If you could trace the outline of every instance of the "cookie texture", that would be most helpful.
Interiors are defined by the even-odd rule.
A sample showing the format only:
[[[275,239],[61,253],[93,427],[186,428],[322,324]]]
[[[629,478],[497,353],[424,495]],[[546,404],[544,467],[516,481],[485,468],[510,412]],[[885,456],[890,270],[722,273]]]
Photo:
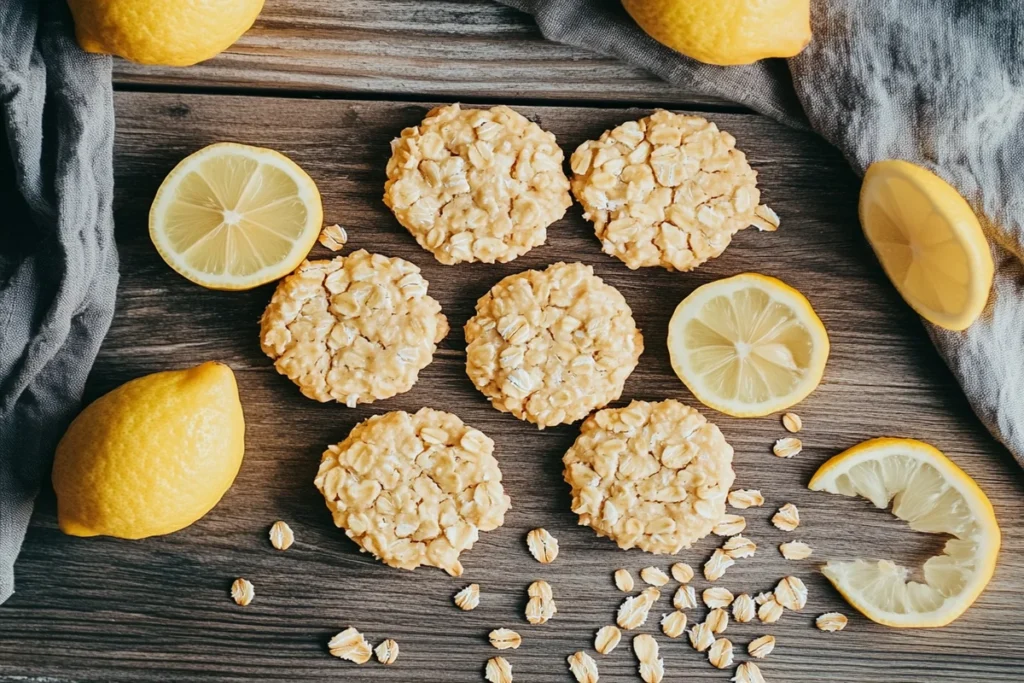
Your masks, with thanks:
[[[407,261],[360,250],[331,260],[306,261],[291,275],[281,281],[261,319],[261,347],[281,373],[297,384],[305,396],[323,402],[334,400],[353,406],[395,396],[412,388],[420,371],[431,362],[438,342],[444,338],[450,328],[438,302],[426,294],[428,285],[417,266]]]
[[[565,480],[572,488],[572,508],[579,516],[580,523],[613,540],[623,549],[636,547],[655,554],[676,553],[708,534],[725,513],[726,497],[735,477],[732,467],[733,450],[717,427],[695,410],[675,400],[667,400],[655,403],[633,401],[628,407],[600,410],[583,422],[579,437],[563,458]]]
[[[621,293],[594,275],[592,267],[577,263],[556,263],[542,271],[530,270],[504,278],[477,302],[476,314],[465,326],[467,346],[467,373],[477,387],[497,409],[533,423],[542,428],[576,421],[621,396],[625,381],[636,366],[643,349],[643,338]]]
[[[571,157],[572,192],[584,207],[584,217],[592,222],[604,252],[620,259],[631,269],[657,265],[671,270],[688,271],[721,254],[738,231],[752,225],[762,230],[775,230],[779,224],[778,216],[767,206],[759,205],[760,193],[756,184],[757,174],[750,167],[743,152],[735,148],[735,138],[702,117],[677,114],[660,109],[649,117],[627,122],[578,147]]]
[[[336,525],[344,530],[347,536],[387,565],[410,570],[422,565],[439,567],[455,577],[464,572],[458,556],[474,545],[480,532],[500,528],[511,503],[502,486],[502,475],[493,453],[493,441],[451,413],[425,408],[414,414],[398,411],[375,416],[357,425],[343,442],[326,448],[314,483],[323,495]]]
[[[392,155],[387,165],[384,202],[423,248],[432,253],[441,263],[450,265],[465,262],[507,262],[546,242],[546,227],[561,218],[571,203],[568,180],[562,168],[564,156],[553,135],[508,107],[498,106],[487,110],[463,109],[457,104],[432,109],[418,126],[407,128],[392,143]]]

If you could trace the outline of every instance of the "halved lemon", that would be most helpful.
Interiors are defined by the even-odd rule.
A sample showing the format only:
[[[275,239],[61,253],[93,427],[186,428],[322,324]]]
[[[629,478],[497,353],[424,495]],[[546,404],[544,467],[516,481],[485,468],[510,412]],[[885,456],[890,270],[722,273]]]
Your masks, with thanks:
[[[860,218],[864,232],[889,278],[908,304],[920,315],[936,325],[952,330],[963,330],[976,320],[987,302],[993,279],[993,263],[989,247],[976,216],[962,196],[951,185],[927,169],[898,159],[873,163],[866,172],[860,195]]]
[[[941,554],[931,558],[923,565],[924,583],[908,581],[909,571],[888,560],[828,562],[822,571],[850,604],[874,622],[895,627],[939,627],[954,621],[977,599],[993,574],[1002,538],[990,500],[971,478],[932,445],[912,439],[881,438],[866,441],[830,459],[817,470],[808,487],[813,490],[867,498],[879,509],[893,503],[892,513],[916,531],[952,535]]]
[[[162,257],[174,270],[193,282],[209,288],[228,290],[249,289],[279,278],[294,270],[310,251],[320,232],[323,218],[320,194],[313,180],[293,161],[273,150],[232,143],[217,143],[204,148],[183,159],[163,181],[152,204],[149,221],[151,239]]]
[[[830,347],[826,330],[808,301],[801,293],[777,279],[754,273],[746,273],[700,286],[678,305],[669,323],[668,344],[673,370],[699,401],[716,410],[736,417],[757,417],[785,409],[804,399],[821,382]]]

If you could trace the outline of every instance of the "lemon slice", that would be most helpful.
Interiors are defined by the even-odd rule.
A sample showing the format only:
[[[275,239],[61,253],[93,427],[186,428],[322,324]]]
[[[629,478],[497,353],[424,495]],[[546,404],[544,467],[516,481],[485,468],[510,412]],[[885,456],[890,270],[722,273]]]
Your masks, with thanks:
[[[876,507],[885,508],[893,501],[892,513],[916,531],[952,535],[941,554],[929,559],[923,566],[924,583],[908,581],[909,571],[888,560],[828,562],[822,571],[851,605],[875,622],[893,627],[938,627],[952,622],[973,603],[992,577],[1002,537],[989,499],[971,478],[933,446],[913,439],[880,438],[866,441],[830,459],[817,470],[808,487],[812,490],[868,498]]]
[[[992,284],[994,267],[990,251],[976,216],[962,196],[944,180],[924,168],[899,160],[874,162],[867,170],[860,194],[860,219],[866,236],[891,281],[910,306],[928,321],[951,330],[963,330],[976,320],[986,304]]]
[[[757,417],[785,409],[804,399],[821,381],[829,351],[829,341],[825,328],[807,300],[801,293],[775,278],[753,273],[746,273],[700,286],[678,305],[669,323],[668,344],[673,369],[683,382],[702,403],[721,412],[738,417]]]
[[[249,289],[281,277],[295,269],[312,248],[322,225],[322,204],[316,184],[299,166],[286,157],[272,150],[231,143],[218,143],[204,148],[185,158],[173,169],[160,186],[150,211],[150,236],[162,258],[176,271],[191,281],[209,288],[228,290]]]

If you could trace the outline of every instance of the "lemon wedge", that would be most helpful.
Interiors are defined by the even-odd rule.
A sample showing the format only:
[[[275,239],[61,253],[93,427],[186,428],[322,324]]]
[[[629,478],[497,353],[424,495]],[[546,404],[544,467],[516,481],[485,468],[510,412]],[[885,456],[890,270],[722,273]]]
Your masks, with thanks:
[[[673,370],[699,401],[716,410],[737,417],[757,417],[785,409],[799,402],[818,386],[822,378],[830,347],[826,330],[808,301],[801,293],[777,279],[754,273],[746,273],[700,286],[678,305],[669,323],[668,344]]]
[[[320,232],[323,214],[320,195],[314,182],[299,166],[283,155],[272,150],[233,143],[218,143],[204,148],[182,160],[163,181],[152,204],[149,222],[151,239],[162,257],[174,270],[193,282],[212,289],[233,290],[249,289],[279,278],[294,270],[310,251]]]
[[[941,554],[929,559],[923,566],[924,583],[908,580],[909,570],[888,560],[828,562],[822,571],[851,605],[875,622],[894,627],[940,627],[952,622],[976,600],[993,574],[1002,537],[989,499],[971,478],[933,446],[913,439],[880,438],[866,441],[830,459],[819,468],[808,486],[812,490],[866,498],[881,509],[893,502],[892,513],[916,531],[952,535]]]
[[[992,284],[994,267],[990,251],[976,216],[962,196],[948,183],[927,169],[898,159],[875,162],[868,169],[861,189],[859,214],[864,232],[889,278],[908,304],[926,320],[949,330],[963,330],[976,320],[986,304]]]

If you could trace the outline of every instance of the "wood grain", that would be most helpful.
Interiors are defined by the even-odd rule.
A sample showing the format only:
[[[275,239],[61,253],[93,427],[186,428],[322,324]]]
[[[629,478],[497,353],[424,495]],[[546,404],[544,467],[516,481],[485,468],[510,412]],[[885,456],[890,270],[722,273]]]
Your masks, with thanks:
[[[703,409],[736,448],[737,487],[761,488],[768,504],[748,511],[749,535],[760,545],[756,558],[740,561],[720,583],[736,592],[766,590],[788,572],[801,576],[811,588],[807,609],[772,626],[732,624],[727,633],[740,650],[764,631],[775,634],[780,644],[762,666],[769,681],[850,682],[1020,681],[1019,637],[1024,630],[1024,495],[1019,468],[980,426],[915,318],[888,285],[859,234],[855,211],[857,181],[838,154],[816,139],[751,115],[712,115],[749,154],[769,203],[783,219],[778,233],[741,232],[724,255],[691,274],[630,270],[603,254],[576,206],[550,230],[550,243],[507,265],[441,266],[415,244],[380,202],[389,139],[424,115],[425,104],[161,94],[117,94],[117,216],[122,274],[117,316],[90,381],[89,398],[145,373],[216,359],[228,362],[237,373],[247,420],[245,463],[233,488],[209,515],[183,532],[138,542],[64,537],[56,528],[52,494],[42,498],[17,567],[19,592],[0,610],[0,680],[95,681],[215,680],[478,681],[491,650],[485,634],[499,625],[518,629],[525,637],[522,649],[507,654],[519,681],[568,681],[565,656],[591,647],[595,629],[611,621],[622,596],[612,585],[613,569],[670,565],[670,558],[620,550],[575,522],[559,460],[576,435],[576,426],[541,431],[492,409],[465,377],[463,326],[479,296],[504,275],[566,259],[587,262],[626,296],[644,333],[647,350],[625,388],[624,399],[678,399],[698,405],[671,372],[664,345],[668,319],[675,303],[701,283],[751,269],[779,277],[809,295],[834,344],[823,385],[796,409],[804,417],[804,453],[789,461],[772,457],[769,445],[784,434],[778,416],[740,421]],[[182,156],[220,139],[270,146],[291,156],[316,179],[324,196],[325,218],[348,227],[351,249],[366,248],[409,259],[421,266],[454,328],[412,392],[355,410],[305,400],[259,350],[256,322],[272,291],[270,286],[243,293],[212,293],[184,281],[161,262],[146,235],[146,211],[160,180]],[[494,437],[513,505],[505,524],[464,556],[466,576],[457,581],[434,569],[400,572],[359,553],[335,526],[311,482],[323,448],[370,414],[427,405],[447,409]],[[815,568],[828,557],[879,556],[916,564],[941,547],[942,539],[912,533],[864,501],[811,493],[804,486],[822,460],[866,437],[908,435],[935,443],[989,493],[1003,527],[1004,547],[994,580],[973,608],[947,629],[906,631],[883,628],[855,615]],[[569,149],[610,126],[645,113],[638,109],[521,107]],[[371,663],[360,669],[326,654],[327,638],[353,624],[375,642],[389,636],[399,641],[403,653],[390,669]],[[726,681],[732,673],[715,671],[687,643],[660,637],[669,680]],[[522,617],[526,586],[537,577],[551,581],[560,613],[545,626],[529,626]],[[541,525],[561,541],[561,555],[550,567],[537,564],[525,550],[525,533]],[[625,641],[611,656],[597,657],[603,681],[637,681],[635,660]],[[797,534],[782,534],[767,522],[775,508],[788,501],[799,505],[805,521]],[[297,544],[284,554],[270,547],[266,530],[278,518],[293,525]],[[852,616],[846,632],[830,635],[813,629],[814,616],[833,609]],[[450,596],[471,580],[482,585],[479,609],[466,614],[453,607]],[[257,598],[247,609],[232,604],[227,588],[238,575],[254,581]],[[809,562],[785,562],[776,545],[795,536],[816,550]],[[699,568],[716,544],[710,537],[679,557]],[[655,634],[665,597],[643,631]]]
[[[116,60],[115,83],[120,86],[152,86],[197,89],[273,89],[324,94],[365,93],[472,99],[482,98],[610,101],[727,104],[721,100],[670,86],[643,71],[586,51],[545,41],[530,16],[489,0],[344,0],[268,0],[255,26],[224,54],[187,70],[147,66]]]

